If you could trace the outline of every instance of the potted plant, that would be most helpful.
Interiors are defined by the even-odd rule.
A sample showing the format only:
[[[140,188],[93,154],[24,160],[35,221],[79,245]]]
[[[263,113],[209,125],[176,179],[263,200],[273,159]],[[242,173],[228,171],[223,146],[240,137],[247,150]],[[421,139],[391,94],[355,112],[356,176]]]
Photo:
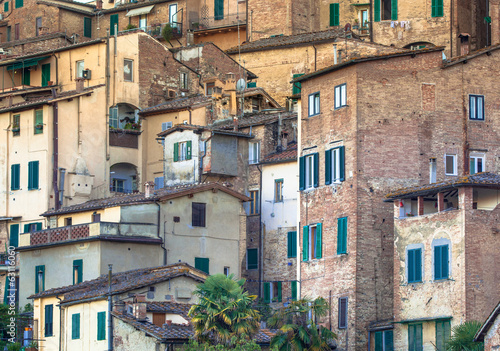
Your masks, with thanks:
[[[199,26],[199,22],[196,22],[192,23],[192,29],[196,30],[199,29],[200,25]]]
[[[138,29],[137,28],[137,26],[133,24],[128,24],[126,28],[126,30]]]
[[[31,341],[27,346],[25,349],[25,351],[37,351],[38,349],[38,345],[36,341]]]
[[[354,26],[353,24],[352,29],[358,29],[359,27],[359,23],[358,19],[355,19],[354,22]]]
[[[43,124],[41,123],[35,125],[35,129],[40,130],[44,129],[43,128]]]
[[[19,124],[15,123],[14,123],[12,127],[12,131],[15,132],[19,132],[20,130],[20,128]]]

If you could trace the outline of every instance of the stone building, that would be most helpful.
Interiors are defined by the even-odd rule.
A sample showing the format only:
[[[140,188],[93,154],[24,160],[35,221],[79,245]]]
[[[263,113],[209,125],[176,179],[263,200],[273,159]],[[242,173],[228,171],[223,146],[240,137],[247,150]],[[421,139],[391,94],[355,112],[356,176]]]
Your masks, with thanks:
[[[302,84],[301,115],[298,119],[300,132],[298,152],[300,168],[300,225],[302,256],[300,271],[300,295],[321,296],[332,300],[331,326],[339,336],[340,347],[344,349],[366,348],[369,335],[373,346],[375,339],[371,332],[376,323],[391,320],[393,307],[394,223],[393,207],[381,202],[392,189],[447,180],[481,171],[498,172],[500,165],[495,155],[499,152],[498,135],[500,128],[496,106],[498,92],[491,77],[495,77],[500,56],[500,46],[493,46],[475,53],[448,61],[442,61],[442,49],[427,49],[353,59],[295,79]],[[478,313],[487,313],[493,306],[482,306]]]
[[[499,319],[500,311],[500,302],[494,309],[488,317],[480,329],[475,336],[474,341],[479,342],[484,342],[484,351],[492,351],[500,348],[500,317]]]

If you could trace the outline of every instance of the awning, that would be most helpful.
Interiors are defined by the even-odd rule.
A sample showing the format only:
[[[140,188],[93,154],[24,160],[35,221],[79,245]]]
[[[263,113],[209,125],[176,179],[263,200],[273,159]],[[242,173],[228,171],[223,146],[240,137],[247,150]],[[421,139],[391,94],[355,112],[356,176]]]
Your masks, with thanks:
[[[7,66],[7,70],[11,70],[35,66],[41,61],[46,59],[50,57],[51,56],[46,56],[44,57],[40,57],[27,59],[23,61],[19,61],[14,63],[14,64]]]
[[[437,321],[450,320],[454,318],[451,316],[439,316],[435,317],[426,317],[420,318],[410,319],[399,321],[392,322],[395,324],[407,324],[421,322],[428,322]]]
[[[131,10],[128,13],[127,11],[126,17],[129,17],[138,16],[150,13],[154,6],[155,5],[151,5],[149,6],[143,7]]]

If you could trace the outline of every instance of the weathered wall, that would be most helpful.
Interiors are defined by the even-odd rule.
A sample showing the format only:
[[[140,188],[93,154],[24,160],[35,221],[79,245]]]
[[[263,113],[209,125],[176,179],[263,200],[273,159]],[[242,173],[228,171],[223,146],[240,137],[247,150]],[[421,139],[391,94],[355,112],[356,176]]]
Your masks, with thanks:
[[[485,336],[484,343],[484,351],[492,351],[496,350],[500,348],[500,319],[497,315],[497,317],[494,322],[494,323],[490,328],[488,332]]]
[[[149,336],[143,332],[128,324],[118,318],[113,318],[113,333],[114,337],[113,342],[115,351],[127,351],[131,349],[157,350],[160,351],[165,350],[166,345],[162,345],[154,338]]]

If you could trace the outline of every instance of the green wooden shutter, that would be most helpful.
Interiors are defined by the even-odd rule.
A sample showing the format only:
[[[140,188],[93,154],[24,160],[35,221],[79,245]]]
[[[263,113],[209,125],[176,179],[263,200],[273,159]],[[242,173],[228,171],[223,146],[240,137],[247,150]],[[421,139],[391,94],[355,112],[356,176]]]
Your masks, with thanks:
[[[288,232],[288,237],[287,254],[288,258],[292,258],[297,257],[297,247],[296,243],[297,233],[294,231],[290,231],[292,232]]]
[[[43,133],[43,110],[41,109],[35,111],[35,126],[42,126],[40,127],[42,128],[37,128],[35,127],[34,132],[34,134],[39,134]]]
[[[379,331],[375,333],[375,351],[384,351],[383,348],[383,332],[381,331]]]
[[[177,162],[179,158],[179,143],[174,143],[174,154],[173,159],[174,157],[174,162]]]
[[[20,188],[20,164],[15,164],[11,165],[11,190],[19,190]]]
[[[415,325],[415,341],[416,351],[420,351],[423,350],[423,345],[422,328],[422,324],[417,324],[419,325]]]
[[[297,82],[293,83],[292,95],[300,94],[301,92],[301,82]],[[295,79],[305,74],[293,74],[293,79]]]
[[[395,21],[396,20],[398,19],[398,0],[391,0],[391,20]]]
[[[441,273],[442,271],[442,261],[441,246],[435,246],[434,251],[434,279],[442,279]]]
[[[443,328],[443,322],[441,321],[436,321],[435,328],[436,326],[436,334],[435,338],[436,342],[436,346],[437,350],[444,350],[444,345],[443,341],[444,337]]]
[[[393,351],[393,330],[386,330],[384,333],[385,338],[384,339],[384,351]]]
[[[206,273],[207,274],[209,274],[209,259],[207,258],[201,258],[195,257],[195,268],[200,270]]]
[[[14,247],[18,247],[19,243],[19,224],[13,224],[9,226],[11,227],[10,228],[9,245]]]
[[[331,4],[330,5],[330,26],[339,26],[340,21],[339,20],[340,15],[339,10],[339,3],[333,3]]]
[[[24,225],[24,229],[23,233],[30,233],[30,228],[31,224],[26,224]]]
[[[374,0],[374,21],[376,22],[380,22],[381,18],[381,4],[380,0]]]
[[[42,85],[43,87],[48,86],[48,82],[51,80],[50,75],[50,63],[46,64],[43,64],[41,69],[42,81]]]
[[[268,282],[264,282],[264,302],[266,303],[270,303],[270,283]]]
[[[84,17],[84,34],[83,32],[84,37],[92,38],[92,19],[89,17]]]
[[[322,258],[322,223],[318,223],[316,227],[316,231],[315,250],[315,258]]]
[[[344,218],[338,218],[337,233],[337,254],[343,254],[347,253],[347,217],[342,217]]]
[[[339,155],[340,161],[339,159],[340,171],[340,181],[344,181],[345,179],[345,147],[343,146],[342,145],[339,149]]]
[[[187,141],[187,146],[186,144],[187,150],[187,152],[186,159],[189,160],[191,159],[192,151],[191,153],[192,146],[191,148],[192,142],[190,141],[191,140]]]
[[[36,231],[38,231],[42,230],[42,224],[41,222],[37,222],[36,224],[35,222],[36,227]]]
[[[110,35],[115,35],[115,25],[116,23],[117,29],[119,29],[118,24],[118,14],[114,14],[110,16]]]
[[[74,260],[73,263],[73,268],[74,269],[72,270],[77,270],[77,276],[75,281],[75,276],[74,271],[73,272],[73,285],[81,283],[83,280],[83,260],[81,259],[77,260]]]
[[[38,189],[39,185],[39,161],[30,161],[28,165],[28,190],[34,190]]]
[[[282,302],[282,283],[283,282],[279,281],[277,283],[277,300],[278,302]]]
[[[72,314],[72,339],[79,339],[80,337],[80,314],[78,313],[76,314]]]
[[[217,20],[222,20],[224,17],[224,0],[214,0],[214,19]]]
[[[291,293],[292,301],[296,301],[297,299],[297,281],[292,281],[291,284]]]
[[[304,226],[303,229],[303,261],[308,261],[309,257],[308,258],[309,250],[309,226]]]
[[[16,10],[18,8],[20,8],[24,6],[24,4],[23,0],[15,0],[15,6]]]
[[[444,9],[443,0],[436,0],[437,2],[437,15],[438,17],[442,17],[444,14]]]
[[[247,269],[251,270],[252,269],[257,269],[258,267],[258,249],[247,249]]]
[[[44,334],[47,338],[49,336],[53,336],[53,305],[46,305],[45,308],[45,327]]]
[[[9,10],[9,3],[7,0],[4,4],[4,12],[8,12]]]
[[[304,156],[299,158],[299,190],[304,190],[305,188],[305,158]]]
[[[332,151],[331,149],[325,151],[325,184],[327,185],[331,184],[332,180],[332,164],[331,159]]]
[[[30,70],[28,69],[24,69],[23,71],[22,84],[25,85],[30,85]]]
[[[44,291],[45,279],[45,265],[35,266],[35,293],[38,293]],[[42,286],[40,286],[38,276],[39,272],[41,273],[42,277],[42,282],[41,280]]]
[[[313,156],[314,166],[314,187],[318,187],[319,185],[319,154],[317,153],[316,152]]]
[[[422,264],[421,259],[422,261],[422,256],[421,249],[417,249],[415,250],[414,251],[414,276],[415,282],[421,282],[422,280]]]
[[[107,339],[106,338],[106,312],[98,312],[97,315],[97,339],[98,341]]]
[[[408,256],[408,275],[407,279],[408,283],[415,282],[415,251],[417,250],[408,250],[407,254]]]

